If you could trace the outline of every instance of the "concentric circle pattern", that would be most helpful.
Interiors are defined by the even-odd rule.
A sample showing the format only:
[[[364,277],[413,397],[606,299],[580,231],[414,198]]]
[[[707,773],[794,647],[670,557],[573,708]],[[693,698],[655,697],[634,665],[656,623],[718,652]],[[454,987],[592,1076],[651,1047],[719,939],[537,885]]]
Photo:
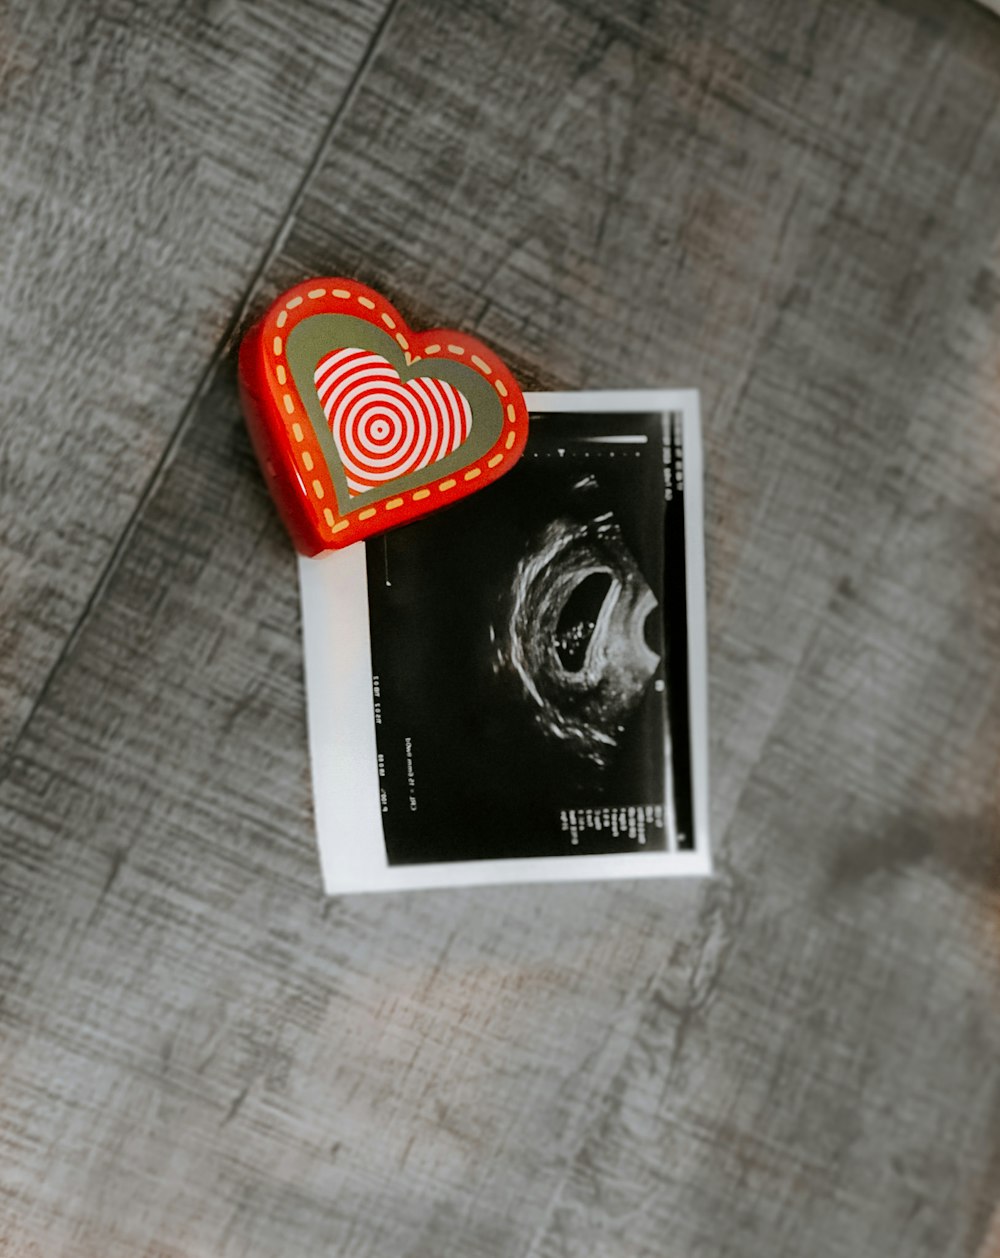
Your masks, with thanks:
[[[341,348],[323,357],[314,374],[316,389],[343,465],[351,495],[361,494],[394,479],[422,469],[452,453],[468,437],[472,420],[470,404],[459,390],[444,381],[422,375],[404,383],[393,366],[379,354],[356,348]]]

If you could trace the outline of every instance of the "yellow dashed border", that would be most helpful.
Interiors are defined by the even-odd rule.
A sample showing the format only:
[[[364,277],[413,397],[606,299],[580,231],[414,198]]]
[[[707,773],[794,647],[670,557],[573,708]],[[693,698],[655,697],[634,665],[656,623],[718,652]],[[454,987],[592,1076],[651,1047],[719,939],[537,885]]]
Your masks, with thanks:
[[[354,300],[368,311],[377,313],[382,324],[395,334],[395,339],[404,351],[407,364],[411,365],[421,357],[411,353],[405,335],[397,330],[396,318],[387,310],[379,310],[378,304],[364,293],[355,293],[348,289],[334,288],[329,295],[340,301]],[[354,515],[359,522],[374,518],[380,509],[390,513],[405,505],[407,495],[402,495],[338,518],[329,506],[322,506],[322,514],[331,536],[348,529]],[[479,355],[467,352],[465,346],[449,343],[446,347],[448,355],[463,358],[491,382],[501,399],[508,399],[509,389]],[[509,431],[504,442],[504,449],[491,454],[481,465],[475,465],[462,472],[463,481],[470,482],[480,477],[484,470],[497,468],[515,444],[517,432]],[[282,395],[283,406],[290,419],[290,430],[296,443],[303,443],[305,435],[302,425],[296,418],[297,400],[290,391]],[[408,495],[412,502],[421,502],[430,497],[433,488],[444,494],[458,486],[457,477],[448,477],[433,485],[416,489]],[[277,360],[283,356],[284,341],[276,334],[271,341],[275,375],[280,386],[285,386],[288,378],[285,366]],[[301,294],[287,300],[275,319],[275,325],[279,330],[285,328],[291,312],[303,305],[305,299]],[[310,481],[303,479],[319,504],[325,497],[324,485],[314,476]],[[314,469],[314,461],[309,451],[303,449],[300,454],[302,467],[309,473]],[[312,301],[327,297],[327,289],[321,287],[308,290],[306,297]],[[423,347],[422,355],[431,356],[442,353],[442,344],[434,343]],[[505,411],[509,423],[517,423],[516,407],[508,402]]]

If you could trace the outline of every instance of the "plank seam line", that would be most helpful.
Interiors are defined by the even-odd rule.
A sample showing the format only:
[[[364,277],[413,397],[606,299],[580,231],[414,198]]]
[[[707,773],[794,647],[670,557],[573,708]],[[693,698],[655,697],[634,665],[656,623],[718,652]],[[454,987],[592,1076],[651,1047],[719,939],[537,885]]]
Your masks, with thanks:
[[[246,321],[262,280],[282,248],[307,191],[331,148],[342,121],[355,100],[371,65],[382,46],[389,25],[402,0],[389,1],[300,179],[296,184],[284,213],[245,289],[234,316],[228,321],[218,342],[179,417],[78,617],[63,644],[0,764],[0,783],[7,778],[28,729],[49,695],[52,685],[99,605],[133,538],[147,506],[163,482],[200,403],[207,394],[222,363],[230,352]]]

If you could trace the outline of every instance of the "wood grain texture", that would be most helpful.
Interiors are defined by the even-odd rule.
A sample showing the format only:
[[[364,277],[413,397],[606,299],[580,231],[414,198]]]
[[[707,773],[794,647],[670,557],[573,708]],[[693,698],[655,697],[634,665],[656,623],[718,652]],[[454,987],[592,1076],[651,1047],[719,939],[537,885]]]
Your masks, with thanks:
[[[0,430],[0,580],[5,590],[0,622],[0,755],[8,750],[85,607],[215,348],[220,343],[385,9],[384,0],[334,4],[320,22],[309,3],[203,3],[184,6],[53,0],[12,5],[0,39],[0,256],[3,424]]]
[[[455,322],[492,342],[532,385],[696,384],[706,411],[714,877],[709,883],[499,889],[322,901],[312,840],[293,558],[256,472],[237,411],[231,359],[214,371],[107,584],[27,725],[0,797],[3,867],[0,885],[0,1253],[64,1258],[348,1254],[355,1258],[885,1258],[994,1258],[1000,1158],[1000,802],[996,783],[1000,730],[1000,26],[976,7],[942,3],[580,4],[403,0],[252,304],[311,271],[349,272],[382,288],[416,322]]]

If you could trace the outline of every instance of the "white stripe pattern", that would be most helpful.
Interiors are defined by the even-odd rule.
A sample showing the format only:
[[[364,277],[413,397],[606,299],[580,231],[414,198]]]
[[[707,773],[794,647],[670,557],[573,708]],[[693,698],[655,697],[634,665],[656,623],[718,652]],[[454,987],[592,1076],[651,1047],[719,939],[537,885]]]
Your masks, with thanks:
[[[470,434],[472,419],[470,404],[462,393],[449,383],[429,376],[418,376],[404,383],[388,360],[370,351],[347,346],[323,356],[313,375],[317,392],[344,468],[350,493],[356,495],[423,468],[451,454]]]

